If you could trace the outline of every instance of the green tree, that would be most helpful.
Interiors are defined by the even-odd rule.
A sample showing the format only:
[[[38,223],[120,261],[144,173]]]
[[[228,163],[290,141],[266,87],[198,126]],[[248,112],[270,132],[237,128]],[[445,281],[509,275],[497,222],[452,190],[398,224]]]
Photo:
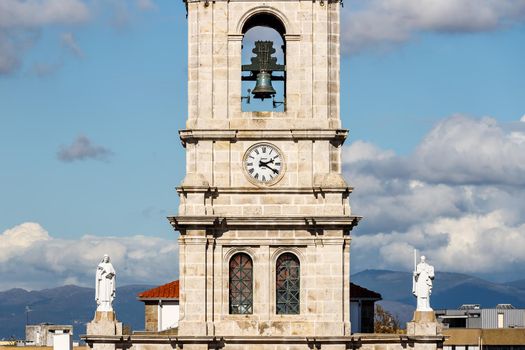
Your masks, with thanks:
[[[399,319],[394,315],[379,305],[377,304],[375,305],[374,328],[374,333],[399,333],[401,332]]]

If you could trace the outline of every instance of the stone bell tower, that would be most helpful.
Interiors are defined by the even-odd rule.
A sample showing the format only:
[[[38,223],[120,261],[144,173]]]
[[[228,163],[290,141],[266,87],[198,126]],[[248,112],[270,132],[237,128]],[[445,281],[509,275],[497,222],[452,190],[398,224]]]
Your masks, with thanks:
[[[229,1],[186,0],[189,32],[188,128],[179,132],[186,151],[186,176],[177,191],[180,197],[179,215],[168,219],[180,233],[180,284],[181,288],[179,336],[248,337],[333,337],[350,335],[350,232],[360,218],[351,215],[348,199],[351,189],[341,175],[341,147],[348,133],[340,123],[339,52],[340,1],[298,0],[274,1],[233,0]],[[283,81],[284,110],[243,111],[244,96],[243,81],[252,81],[251,99],[271,98],[273,93],[266,91],[269,81]],[[245,33],[259,26],[270,28],[282,39],[283,57],[277,58],[266,42],[245,43]],[[242,61],[242,49],[253,49],[251,64]]]

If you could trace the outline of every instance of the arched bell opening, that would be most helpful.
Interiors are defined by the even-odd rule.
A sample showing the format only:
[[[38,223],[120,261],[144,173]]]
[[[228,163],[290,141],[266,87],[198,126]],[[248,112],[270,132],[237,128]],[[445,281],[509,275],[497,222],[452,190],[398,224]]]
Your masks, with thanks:
[[[269,13],[258,13],[248,18],[243,27],[242,56],[241,83],[241,101],[242,111],[272,111],[283,112],[285,108],[286,86],[286,65],[285,28],[282,22],[275,16]]]

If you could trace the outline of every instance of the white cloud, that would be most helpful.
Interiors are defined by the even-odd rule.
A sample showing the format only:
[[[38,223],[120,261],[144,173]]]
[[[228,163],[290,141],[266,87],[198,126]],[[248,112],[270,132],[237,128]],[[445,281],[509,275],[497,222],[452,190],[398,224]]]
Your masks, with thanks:
[[[369,48],[385,46],[405,42],[419,32],[457,33],[478,32],[495,30],[525,19],[525,0],[372,0],[365,1],[359,0],[349,0],[350,11],[343,15],[343,48],[349,52],[354,52]]]
[[[54,238],[43,228],[37,223],[24,223],[0,233],[0,246],[2,246],[2,255],[0,255],[0,290],[16,287],[22,287],[32,289],[56,286],[69,283],[91,286],[93,281],[95,269],[103,254],[109,254],[117,271],[119,285],[134,283],[149,283],[153,284],[165,282],[178,276],[178,247],[176,239],[168,240],[155,237],[137,235],[124,237],[102,237],[86,235],[79,239],[71,240]]]
[[[19,0],[2,0],[0,3],[0,28],[11,28],[15,27],[22,28],[34,28],[52,24],[73,24],[85,21],[89,18],[90,13],[86,5],[81,0],[27,0],[23,1]]]
[[[90,12],[85,3],[79,0],[2,0],[0,3],[0,75],[12,73],[20,67],[23,54],[35,44],[39,38],[39,34],[43,27],[53,25],[73,25],[86,22],[90,17]]]
[[[440,123],[429,133],[418,147],[414,156],[414,161],[418,166],[416,170],[419,176],[428,181],[452,183],[468,183],[472,184],[481,183],[501,183],[517,185],[525,183],[525,144],[520,140],[525,134],[519,131],[509,132],[505,130],[492,118],[484,118],[477,120],[458,115],[447,119]]]
[[[115,0],[110,0],[106,2],[110,9],[109,11],[110,15],[110,23],[115,29],[122,30],[128,26],[132,18],[132,12],[130,6],[127,1]]]
[[[52,75],[56,72],[63,66],[63,61],[58,61],[60,62],[51,63],[37,62],[33,64],[32,68],[32,72],[39,77],[44,77]]]
[[[482,214],[465,214],[458,218],[437,218],[431,222],[414,225],[406,232],[377,233],[369,235],[356,236],[353,249],[354,254],[373,256],[377,256],[376,265],[371,267],[411,269],[412,265],[411,253],[415,247],[432,260],[438,270],[472,273],[491,273],[512,272],[520,264],[522,270],[525,263],[525,257],[522,253],[525,242],[525,222],[517,225],[509,222],[503,209]]]
[[[4,263],[20,252],[28,248],[34,244],[38,244],[40,242],[49,240],[50,238],[47,232],[38,224],[28,222],[30,223],[24,223],[13,228],[5,231],[0,236],[0,246],[2,246],[2,253],[0,256],[0,263]]]
[[[62,33],[61,38],[61,42],[62,46],[69,50],[72,53],[76,56],[80,58],[84,56],[83,52],[79,46],[75,38],[74,34],[70,32],[65,32],[67,33]]]
[[[349,163],[354,163],[363,160],[369,161],[370,160],[384,160],[389,159],[395,156],[395,153],[392,151],[386,151],[382,150],[374,145],[360,140],[353,142],[350,149],[346,149],[345,161]]]
[[[476,273],[505,273],[514,270],[525,272],[525,257],[521,251],[525,244],[525,143],[521,141],[523,136],[519,123],[500,124],[491,118],[476,119],[458,115],[442,120],[425,137],[412,155],[398,156],[361,141],[353,143],[344,151],[345,174],[355,189],[350,199],[354,213],[366,216],[356,229],[352,251],[353,267],[356,271],[368,268],[409,269],[412,263],[411,251],[415,247],[431,258],[438,269]],[[377,256],[375,260],[370,260],[369,256]]]
[[[137,0],[133,1],[115,0],[0,0],[0,76],[14,73],[22,67],[24,55],[35,46],[41,35],[48,27],[58,28],[66,32],[61,37],[61,45],[78,57],[83,57],[83,53],[72,31],[76,26],[89,23],[95,18],[110,19],[110,24],[119,29],[127,27],[136,13],[154,10],[157,6],[154,0]],[[54,61],[60,63],[32,63],[32,70],[38,76],[46,76],[58,70],[64,63],[55,57]]]
[[[17,48],[16,42],[14,40],[10,39],[7,33],[0,30],[0,75],[16,70],[20,65],[20,61],[18,56],[20,51],[23,51]]]
[[[30,29],[4,29],[0,27],[0,75],[11,73],[17,70],[21,65],[21,56],[31,48],[39,39],[40,35],[38,30]]]
[[[149,11],[157,9],[157,6],[153,0],[136,0],[137,7],[141,10],[144,11]]]
[[[345,151],[345,161],[354,168],[365,170],[361,175],[367,174],[382,178],[410,178],[431,183],[460,184],[465,185],[490,184],[525,185],[525,132],[519,128],[519,124],[507,127],[500,125],[495,119],[487,117],[479,119],[475,119],[460,115],[455,115],[441,121],[426,135],[413,154],[408,157],[395,157],[391,151],[378,150],[375,146],[360,141],[353,144]]]
[[[67,146],[61,146],[60,150],[56,153],[59,160],[66,162],[70,162],[78,160],[86,160],[90,159],[101,160],[106,160],[112,153],[110,150],[102,146],[93,145],[90,139],[85,136],[79,135],[71,145]]]

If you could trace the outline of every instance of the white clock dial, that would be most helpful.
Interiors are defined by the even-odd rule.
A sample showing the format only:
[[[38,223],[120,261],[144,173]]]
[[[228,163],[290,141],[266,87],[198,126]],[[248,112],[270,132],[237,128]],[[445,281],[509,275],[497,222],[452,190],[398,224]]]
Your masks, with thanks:
[[[276,182],[281,176],[284,165],[283,162],[283,158],[279,150],[273,145],[265,143],[261,143],[253,146],[246,152],[244,159],[244,167],[247,174],[251,179],[263,184],[271,184]]]

